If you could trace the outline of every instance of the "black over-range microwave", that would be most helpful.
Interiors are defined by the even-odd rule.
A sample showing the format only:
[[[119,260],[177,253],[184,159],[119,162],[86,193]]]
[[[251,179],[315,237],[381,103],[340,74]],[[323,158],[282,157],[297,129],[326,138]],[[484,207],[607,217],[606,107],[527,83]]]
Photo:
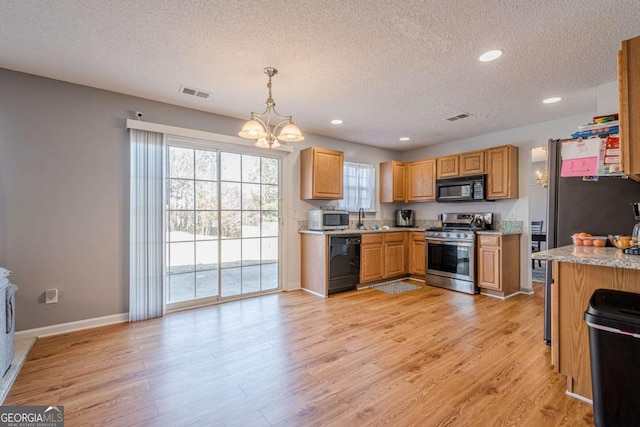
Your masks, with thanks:
[[[469,176],[436,180],[436,201],[441,202],[481,201],[486,200],[485,187],[486,175]]]

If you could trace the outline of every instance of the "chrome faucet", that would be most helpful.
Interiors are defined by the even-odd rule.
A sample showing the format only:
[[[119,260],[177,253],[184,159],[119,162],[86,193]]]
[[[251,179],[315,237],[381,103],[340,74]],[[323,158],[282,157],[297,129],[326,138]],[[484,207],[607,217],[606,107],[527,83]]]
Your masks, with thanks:
[[[364,223],[363,225],[362,218],[363,220],[365,216],[364,209],[362,208],[360,208],[358,212],[359,215],[357,227],[360,229],[363,229],[364,227]]]

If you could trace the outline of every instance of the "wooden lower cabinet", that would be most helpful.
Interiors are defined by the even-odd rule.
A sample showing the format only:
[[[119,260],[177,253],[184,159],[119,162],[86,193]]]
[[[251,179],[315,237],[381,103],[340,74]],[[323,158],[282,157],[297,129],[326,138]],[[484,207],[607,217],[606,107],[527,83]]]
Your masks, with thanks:
[[[384,238],[383,233],[377,234],[362,234],[361,239],[360,272],[360,282],[362,283],[382,279],[384,274],[383,264],[384,256],[383,242]]]
[[[478,263],[478,285],[481,289],[481,293],[501,297],[505,297],[520,291],[520,235],[503,235],[493,234],[489,235],[481,234],[478,237],[478,253],[477,257]]]
[[[384,253],[385,257],[383,262],[384,266],[384,278],[399,276],[405,274],[406,274],[406,255],[407,251],[405,243],[405,232],[392,232],[388,233],[384,233]]]
[[[406,243],[406,232],[382,232],[376,233],[362,234],[360,273],[360,279],[361,283],[365,283],[383,279],[405,275],[407,271],[407,259],[408,249]]]
[[[320,296],[328,297],[328,236],[323,234],[301,234],[301,288],[307,291]]]
[[[425,272],[425,237],[424,232],[409,232],[409,266],[408,273],[415,276],[421,276],[421,279],[424,279]]]

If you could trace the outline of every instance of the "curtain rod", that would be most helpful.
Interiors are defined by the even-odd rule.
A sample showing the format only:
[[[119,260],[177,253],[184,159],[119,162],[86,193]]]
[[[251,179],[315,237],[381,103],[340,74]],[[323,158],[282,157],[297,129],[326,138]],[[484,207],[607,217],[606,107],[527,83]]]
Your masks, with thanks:
[[[256,148],[253,142],[247,140],[239,137],[198,130],[167,125],[138,120],[126,119],[126,129],[135,129],[155,132],[182,137],[201,139],[209,141],[230,143],[231,144],[247,146]],[[293,152],[293,147],[288,145],[282,145],[275,149],[269,149],[272,151],[278,151]]]

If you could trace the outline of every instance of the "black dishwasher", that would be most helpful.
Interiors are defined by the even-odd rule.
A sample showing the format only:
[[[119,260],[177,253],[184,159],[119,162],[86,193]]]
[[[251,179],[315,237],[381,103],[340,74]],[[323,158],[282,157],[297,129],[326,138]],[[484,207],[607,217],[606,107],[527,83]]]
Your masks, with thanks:
[[[360,280],[360,262],[361,236],[358,234],[350,234],[346,235],[329,235],[329,275],[328,294],[332,294],[355,289]]]

